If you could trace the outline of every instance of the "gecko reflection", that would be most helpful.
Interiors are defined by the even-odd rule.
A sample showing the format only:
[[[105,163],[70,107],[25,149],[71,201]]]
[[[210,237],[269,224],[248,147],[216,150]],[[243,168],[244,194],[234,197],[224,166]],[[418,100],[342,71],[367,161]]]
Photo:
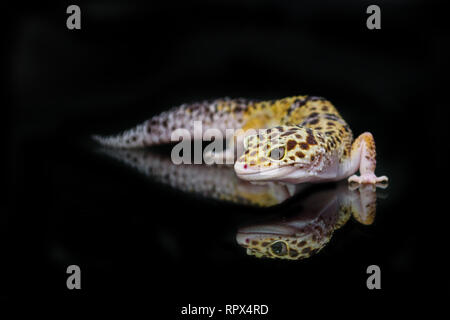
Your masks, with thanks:
[[[376,211],[376,187],[386,188],[387,184],[367,185],[348,185],[345,181],[331,186],[333,188],[323,189],[310,193],[305,199],[301,195],[307,185],[297,185],[283,184],[272,182],[255,184],[239,179],[234,172],[233,167],[212,165],[174,165],[169,156],[157,153],[151,150],[127,149],[101,149],[101,152],[134,168],[151,179],[170,186],[175,189],[209,198],[246,205],[262,207],[270,207],[278,205],[298,194],[300,198],[283,206],[283,216],[292,212],[289,219],[278,219],[267,223],[241,228],[236,235],[237,243],[241,246],[247,248],[247,253],[259,258],[263,257],[296,260],[307,258],[321,250],[330,240],[334,231],[343,226],[352,215],[359,222],[366,225],[372,224],[374,220]]]
[[[323,249],[330,240],[334,231],[343,226],[352,215],[359,222],[366,225],[372,224],[374,220],[376,211],[376,185],[349,186],[345,183],[339,183],[334,190],[319,191],[308,196],[302,203],[302,209],[287,220],[279,219],[275,221],[242,228],[238,231],[236,238],[238,244],[247,249],[247,254],[260,258],[273,258],[293,260],[308,258]]]
[[[101,148],[100,152],[118,160],[134,168],[151,179],[170,186],[175,189],[188,193],[199,195],[203,197],[246,205],[262,207],[268,207],[280,204],[294,195],[296,188],[294,185],[282,184],[274,182],[255,184],[239,179],[236,175],[232,166],[205,165],[173,164],[169,156],[151,150],[129,149],[117,149]]]

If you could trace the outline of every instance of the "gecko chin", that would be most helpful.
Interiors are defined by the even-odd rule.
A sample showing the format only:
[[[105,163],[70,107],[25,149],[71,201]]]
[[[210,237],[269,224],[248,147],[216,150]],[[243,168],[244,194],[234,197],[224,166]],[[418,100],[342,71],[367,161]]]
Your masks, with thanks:
[[[248,166],[247,164],[236,162],[234,166],[235,171],[238,177],[244,180],[253,181],[277,181],[275,180],[282,181],[286,177],[287,177],[297,169],[292,166],[274,167],[269,169],[253,166]]]
[[[234,166],[235,171],[238,177],[241,179],[249,181],[277,181],[291,183],[307,182],[316,176],[314,171],[307,170],[310,168],[300,168],[294,165],[279,166],[270,168],[265,167],[253,166],[248,166],[246,163],[236,162]]]

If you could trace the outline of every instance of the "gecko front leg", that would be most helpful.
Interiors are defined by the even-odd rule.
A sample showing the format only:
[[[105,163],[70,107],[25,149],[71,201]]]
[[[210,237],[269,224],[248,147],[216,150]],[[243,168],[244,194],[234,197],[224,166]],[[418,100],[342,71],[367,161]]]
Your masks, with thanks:
[[[353,175],[348,178],[348,182],[355,182],[361,184],[374,184],[382,182],[388,182],[388,177],[386,176],[377,177],[375,174],[376,162],[376,155],[375,142],[373,137],[371,133],[365,132],[358,137],[353,143],[351,149],[351,162],[356,164],[357,168],[359,164],[359,168],[360,176],[356,175]]]

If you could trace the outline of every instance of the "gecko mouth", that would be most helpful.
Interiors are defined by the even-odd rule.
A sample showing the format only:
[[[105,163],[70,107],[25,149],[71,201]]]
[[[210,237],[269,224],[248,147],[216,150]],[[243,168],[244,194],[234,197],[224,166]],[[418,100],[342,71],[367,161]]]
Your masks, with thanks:
[[[239,229],[237,233],[244,235],[254,235],[258,234],[269,235],[274,235],[295,236],[296,234],[297,228],[291,226],[279,224],[268,224],[266,225],[259,225],[244,227]]]
[[[236,162],[234,166],[235,171],[238,177],[244,180],[260,181],[271,180],[276,180],[285,177],[294,171],[298,169],[294,166],[290,165],[283,166],[279,166],[274,168],[270,168],[252,167],[246,165],[240,162]]]
[[[309,171],[314,167],[311,163],[293,164],[280,164],[277,166],[271,168],[255,166],[256,167],[249,166],[241,162],[236,162],[234,166],[235,171],[238,177],[244,180],[259,181],[282,180],[289,177],[292,173],[296,172],[298,173],[303,172],[304,176],[309,176]]]

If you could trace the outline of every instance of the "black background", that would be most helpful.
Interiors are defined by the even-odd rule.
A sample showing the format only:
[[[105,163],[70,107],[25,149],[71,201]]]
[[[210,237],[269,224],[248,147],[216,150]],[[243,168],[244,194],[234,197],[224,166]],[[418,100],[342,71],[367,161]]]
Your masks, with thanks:
[[[82,11],[82,30],[67,30],[65,9],[70,3],[62,2],[17,6],[4,18],[10,27],[4,39],[6,76],[5,139],[3,213],[7,275],[9,285],[4,291],[4,297],[63,299],[67,301],[140,301],[149,313],[164,311],[166,318],[175,318],[183,305],[268,304],[275,319],[282,314],[302,315],[306,311],[343,310],[365,304],[375,311],[388,303],[402,311],[423,307],[423,298],[437,296],[437,288],[447,287],[439,250],[438,209],[439,192],[427,187],[446,164],[441,152],[446,130],[443,110],[446,104],[433,92],[440,83],[438,60],[443,58],[441,48],[445,39],[437,7],[420,1],[376,2],[382,9],[382,30],[367,30],[366,23],[368,1],[190,1],[185,3],[142,1],[77,1]],[[233,242],[237,227],[261,215],[258,210],[193,198],[149,181],[113,161],[98,156],[88,138],[91,133],[110,134],[132,126],[165,109],[186,102],[226,96],[271,99],[299,94],[326,96],[336,105],[356,135],[369,130],[376,138],[378,157],[377,173],[391,177],[386,199],[379,200],[376,224],[366,228],[352,221],[334,236],[330,245],[311,259],[295,262],[258,260],[249,256]],[[378,264],[382,271],[382,291],[370,291],[365,287],[367,265]],[[74,263],[82,268],[82,291],[66,290],[66,267]]]

